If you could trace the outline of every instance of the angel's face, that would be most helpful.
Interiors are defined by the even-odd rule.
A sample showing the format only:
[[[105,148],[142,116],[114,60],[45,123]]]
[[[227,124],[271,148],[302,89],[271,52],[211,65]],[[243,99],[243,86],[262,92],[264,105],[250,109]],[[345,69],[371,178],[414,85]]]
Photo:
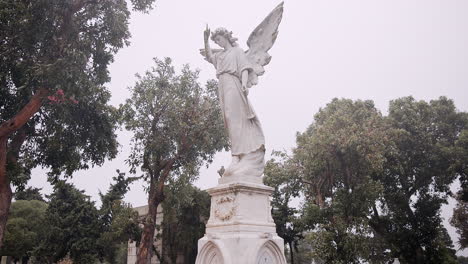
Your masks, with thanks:
[[[226,48],[230,46],[230,41],[229,43],[228,39],[221,35],[216,35],[214,39],[214,42],[218,45],[224,48]]]

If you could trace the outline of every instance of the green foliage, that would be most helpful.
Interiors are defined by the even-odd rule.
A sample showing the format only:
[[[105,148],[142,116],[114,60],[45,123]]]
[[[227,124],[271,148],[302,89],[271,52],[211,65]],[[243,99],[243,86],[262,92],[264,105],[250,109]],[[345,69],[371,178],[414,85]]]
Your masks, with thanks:
[[[299,173],[304,176],[304,180],[310,182],[309,187],[317,205],[325,206],[324,198],[333,196],[334,188],[346,191],[341,195],[352,196],[354,189],[370,181],[372,175],[381,171],[384,160],[384,150],[388,142],[386,130],[381,114],[375,107],[372,101],[356,101],[335,99],[324,108],[315,115],[315,122],[303,133],[297,135],[297,147],[294,151],[294,157]],[[350,217],[359,216],[360,211],[370,208],[372,202],[376,197],[376,192],[371,192],[366,196],[356,198],[361,199],[360,204],[350,205],[347,210]],[[363,208],[353,208],[353,206],[360,206]]]
[[[120,255],[121,259],[122,244],[126,247],[128,240],[139,241],[141,232],[141,230],[138,224],[138,213],[128,204],[122,201],[129,188],[129,185],[137,178],[126,178],[125,174],[117,170],[118,176],[113,178],[114,182],[110,187],[106,194],[100,194],[102,205],[99,211],[99,217],[101,225],[101,235],[97,242],[99,250],[99,258],[108,262],[109,263],[117,263]]]
[[[468,150],[468,129],[464,129],[461,133],[455,144],[455,151],[458,158],[455,165],[453,166],[459,174],[459,178],[461,185],[461,190],[456,194],[457,204],[455,208],[454,207],[453,215],[451,219],[451,224],[456,228],[459,235],[458,243],[462,249],[468,248]]]
[[[307,233],[302,240],[298,243],[294,253],[294,263],[303,264],[321,264],[320,260],[318,259],[314,259],[313,256],[313,250],[311,241],[308,240],[308,238]],[[290,254],[288,248],[285,248],[285,254],[286,256]],[[291,263],[289,259],[288,263]]]
[[[16,260],[28,260],[32,255],[32,251],[41,240],[47,233],[45,218],[47,204],[41,201],[35,200],[20,200],[13,203],[10,209],[10,213],[7,225],[7,231],[5,235],[4,244],[0,251],[0,255],[5,256],[11,256]]]
[[[391,259],[384,254],[386,248],[382,243],[369,235],[361,232],[353,232],[353,230],[348,229],[342,224],[333,223],[333,225],[326,226],[322,229],[310,233],[306,236],[305,243],[310,244],[311,250],[309,251],[313,259],[329,264],[362,263],[364,259],[369,263],[387,263]]]
[[[359,263],[363,261],[375,261],[375,259],[385,259],[383,253],[386,249],[376,248],[382,244],[373,236],[367,221],[367,216],[371,211],[383,188],[381,184],[373,179],[373,176],[381,172],[383,168],[385,148],[388,143],[387,129],[382,116],[371,101],[356,101],[335,99],[315,115],[315,122],[303,133],[297,135],[297,146],[293,151],[293,156],[290,162],[294,164],[295,172],[304,184],[304,193],[308,202],[304,204],[304,223],[317,231],[308,235],[314,249],[313,257],[318,258],[327,263]]]
[[[468,202],[468,150],[468,129],[464,129],[460,134],[455,144],[454,153],[455,151],[457,159],[454,163],[453,168],[456,170],[460,177],[459,177],[461,184],[461,189],[458,194],[461,201]],[[468,114],[464,113],[464,114],[468,115]],[[468,119],[468,117],[465,118]]]
[[[453,211],[453,215],[450,222],[457,230],[457,232],[459,235],[459,239],[458,243],[459,243],[461,249],[464,249],[468,247],[468,202],[461,200],[460,195],[458,196],[457,197],[457,204]]]
[[[117,263],[122,254],[122,248],[124,244],[127,249],[127,243],[129,240],[138,241],[140,238],[141,230],[138,224],[138,214],[130,205],[119,200],[114,202],[112,209],[112,220],[109,226],[101,226],[102,230],[99,238],[96,243],[99,250],[98,256],[101,260],[105,260],[109,263]]]
[[[128,242],[124,242],[126,243],[120,243],[120,245],[119,245],[116,253],[115,262],[108,262],[111,264],[128,264],[127,261],[128,246]]]
[[[111,93],[102,85],[110,80],[108,66],[113,60],[113,55],[129,41],[128,23],[130,13],[125,0],[102,0],[98,1],[68,0],[28,0],[24,1],[6,0],[0,2],[0,94],[0,124],[17,115],[39,89],[47,89],[49,96],[44,100],[41,108],[31,119],[10,138],[9,151],[18,159],[14,162],[10,161],[7,167],[9,178],[14,185],[22,187],[29,180],[31,167],[41,166],[49,168],[51,175],[56,176],[63,172],[69,177],[73,171],[88,168],[89,163],[100,165],[107,158],[112,158],[116,155],[115,116],[116,110],[107,104]],[[151,8],[155,0],[132,0],[133,8],[139,11],[145,11]]]
[[[136,178],[126,178],[124,173],[118,173],[106,194],[100,194],[102,203],[100,210],[96,208],[94,203],[81,191],[77,189],[71,184],[59,180],[54,187],[54,192],[49,196],[50,202],[48,207],[43,201],[34,200],[39,194],[39,189],[31,187],[22,192],[16,192],[18,196],[26,199],[13,202],[7,226],[7,231],[5,239],[5,245],[2,249],[2,254],[12,256],[18,259],[28,259],[32,256],[41,263],[52,263],[69,256],[75,263],[90,263],[99,260],[109,263],[123,263],[121,259],[126,259],[127,242],[130,240],[139,241],[141,231],[138,225],[138,213],[121,200],[129,189],[129,185]]]
[[[103,221],[103,225],[107,226],[111,225],[113,219],[112,218],[114,214],[113,211],[113,207],[117,201],[122,201],[125,195],[129,189],[129,185],[134,181],[138,179],[134,177],[125,177],[125,173],[123,173],[117,170],[117,176],[113,177],[114,183],[111,184],[106,194],[99,193],[100,197],[102,203],[100,211],[101,219]]]
[[[458,233],[460,237],[458,243],[462,249],[468,247],[468,129],[464,129],[460,134],[458,138],[455,143],[454,151],[455,155],[453,155],[457,158],[454,165],[452,165],[459,175],[459,179],[461,184],[461,188],[456,196],[457,204],[453,212],[453,215],[451,219],[451,224],[456,227]]]
[[[205,224],[209,217],[211,199],[208,193],[197,188],[192,185],[187,177],[183,177],[171,182],[167,185],[166,198],[163,203],[163,220],[161,224],[162,228],[162,256],[164,256],[166,263],[176,263],[177,255],[181,253],[184,257],[184,263],[194,263],[197,255],[197,246],[198,240],[205,234]]]
[[[298,252],[298,246],[303,237],[304,226],[298,210],[290,205],[291,199],[298,197],[301,183],[296,174],[294,165],[289,158],[286,153],[280,152],[273,152],[273,158],[266,163],[265,170],[264,183],[269,186],[275,189],[272,195],[271,208],[272,206],[272,216],[275,222],[278,235],[284,239],[284,243],[289,246],[290,261],[294,264],[294,252]]]
[[[26,189],[22,190],[18,190],[18,191],[14,193],[14,199],[18,201],[19,200],[36,200],[40,201],[45,202],[45,201],[40,192],[43,189],[39,188],[29,187]]]
[[[458,260],[457,258],[459,264],[468,264],[468,257],[460,256],[458,256]]]
[[[40,256],[42,262],[47,263],[56,262],[68,256],[72,259],[74,263],[92,263],[97,260],[97,241],[100,236],[101,230],[99,219],[99,214],[94,204],[86,195],[71,184],[63,181],[58,181],[54,187],[54,191],[50,196],[50,201],[46,213],[46,224],[47,234],[43,237],[41,242],[35,251],[35,256]]]
[[[205,163],[210,163],[215,153],[228,147],[221,112],[216,94],[217,83],[210,80],[204,88],[197,82],[198,76],[198,71],[193,71],[185,64],[180,74],[176,74],[169,58],[163,61],[155,59],[156,66],[142,76],[138,76],[138,82],[131,89],[132,95],[121,108],[122,118],[126,128],[134,133],[131,153],[127,161],[131,168],[131,172],[135,173],[140,167],[143,172],[143,177],[148,183],[148,193],[149,213],[145,219],[140,248],[145,249],[139,251],[138,262],[145,261],[153,251],[152,249],[156,217],[156,208],[165,199],[164,192],[164,185],[172,178],[187,177],[191,180],[198,176],[199,168]]]
[[[384,118],[371,101],[356,101],[335,99],[315,115],[315,122],[303,133],[297,135],[297,146],[293,151],[293,155],[285,162],[292,172],[280,172],[285,177],[291,177],[291,182],[298,181],[306,199],[303,209],[303,223],[315,231],[307,236],[314,249],[313,256],[327,263],[359,263],[363,261],[374,263],[384,263],[393,258],[399,258],[401,263],[455,263],[455,251],[440,218],[440,208],[450,193],[449,186],[459,175],[463,184],[466,175],[468,163],[467,135],[468,115],[456,111],[453,101],[443,97],[430,102],[416,101],[411,96],[391,101],[388,115]]]
[[[381,234],[392,247],[395,257],[399,257],[401,262],[408,263],[451,263],[455,257],[453,251],[450,257],[444,258],[446,251],[452,251],[451,246],[440,239],[445,230],[442,226],[442,220],[440,216],[440,208],[443,203],[447,203],[447,197],[450,192],[449,186],[456,178],[460,170],[460,150],[455,146],[462,130],[467,128],[468,123],[467,114],[457,112],[453,102],[444,97],[429,102],[417,101],[410,97],[390,101],[389,114],[386,120],[396,133],[390,135],[393,145],[386,153],[385,171],[376,178],[384,185],[383,199],[380,200],[380,214],[374,213],[371,220],[377,232]]]
[[[211,162],[214,154],[218,151],[228,147],[216,94],[217,83],[213,81],[208,82],[205,89],[197,82],[198,72],[190,70],[188,66],[184,66],[180,75],[176,75],[170,59],[168,57],[163,61],[155,59],[156,66],[142,76],[138,76],[139,80],[131,90],[133,95],[121,108],[126,129],[135,133],[132,139],[132,151],[128,161],[134,173],[140,165],[145,173],[145,179],[149,180],[148,176],[157,174],[171,158],[174,162],[174,173],[180,173],[183,167],[184,173],[196,175],[200,166],[206,161]]]

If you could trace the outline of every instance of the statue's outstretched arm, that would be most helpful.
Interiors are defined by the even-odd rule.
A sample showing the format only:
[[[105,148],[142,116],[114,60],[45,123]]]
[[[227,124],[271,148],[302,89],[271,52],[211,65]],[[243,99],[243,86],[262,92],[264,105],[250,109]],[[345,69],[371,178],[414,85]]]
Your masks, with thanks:
[[[205,52],[205,56],[208,62],[213,63],[213,54],[209,44],[210,30],[207,25],[205,30],[204,33]]]

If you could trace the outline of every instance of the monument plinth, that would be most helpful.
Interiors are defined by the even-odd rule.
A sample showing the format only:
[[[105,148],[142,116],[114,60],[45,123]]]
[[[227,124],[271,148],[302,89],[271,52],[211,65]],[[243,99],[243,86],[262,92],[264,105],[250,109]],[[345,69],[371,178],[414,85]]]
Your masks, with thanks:
[[[261,184],[248,182],[230,182],[232,183],[221,184],[213,188],[207,190],[211,197],[211,203],[210,218],[207,223],[205,236],[198,243],[198,254],[196,264],[285,264],[286,260],[284,256],[284,246],[283,239],[276,234],[276,227],[271,215],[270,198],[273,188]]]

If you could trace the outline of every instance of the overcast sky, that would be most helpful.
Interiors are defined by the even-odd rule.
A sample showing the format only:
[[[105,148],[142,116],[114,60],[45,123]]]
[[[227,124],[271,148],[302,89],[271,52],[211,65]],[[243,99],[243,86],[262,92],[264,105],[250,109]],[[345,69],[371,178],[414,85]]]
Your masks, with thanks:
[[[453,99],[459,111],[468,111],[468,0],[285,0],[284,13],[278,38],[270,53],[273,57],[258,85],[251,89],[249,96],[262,124],[266,138],[267,156],[273,150],[289,149],[295,146],[295,135],[297,131],[302,132],[312,122],[314,114],[334,98],[371,99],[385,115],[390,100],[410,95],[419,100],[429,100],[444,96]],[[214,68],[199,56],[198,49],[203,47],[203,31],[206,23],[213,29],[222,26],[232,30],[243,48],[250,33],[274,7],[281,2],[274,0],[183,0],[158,0],[156,8],[148,14],[133,13],[130,21],[131,45],[123,49],[116,55],[114,63],[109,68],[113,80],[107,85],[112,93],[112,104],[117,105],[129,97],[128,87],[136,82],[135,74],[144,72],[153,66],[152,57],[171,57],[178,69],[183,63],[200,70],[200,83],[215,77]],[[106,191],[116,170],[129,171],[124,161],[128,155],[130,134],[123,131],[119,132],[120,154],[115,160],[107,162],[104,166],[77,173],[72,180],[78,188],[83,189],[98,202],[98,191]],[[203,189],[216,186],[218,177],[216,171],[223,165],[229,165],[230,153],[219,153],[210,168],[202,170],[196,185]],[[147,199],[141,183],[134,183],[125,200],[136,206],[145,205]],[[43,193],[50,193],[51,189],[42,170],[35,170],[30,185],[43,188]],[[451,214],[451,208],[446,206],[442,211],[446,221]],[[450,234],[454,237],[454,229],[449,227]]]

